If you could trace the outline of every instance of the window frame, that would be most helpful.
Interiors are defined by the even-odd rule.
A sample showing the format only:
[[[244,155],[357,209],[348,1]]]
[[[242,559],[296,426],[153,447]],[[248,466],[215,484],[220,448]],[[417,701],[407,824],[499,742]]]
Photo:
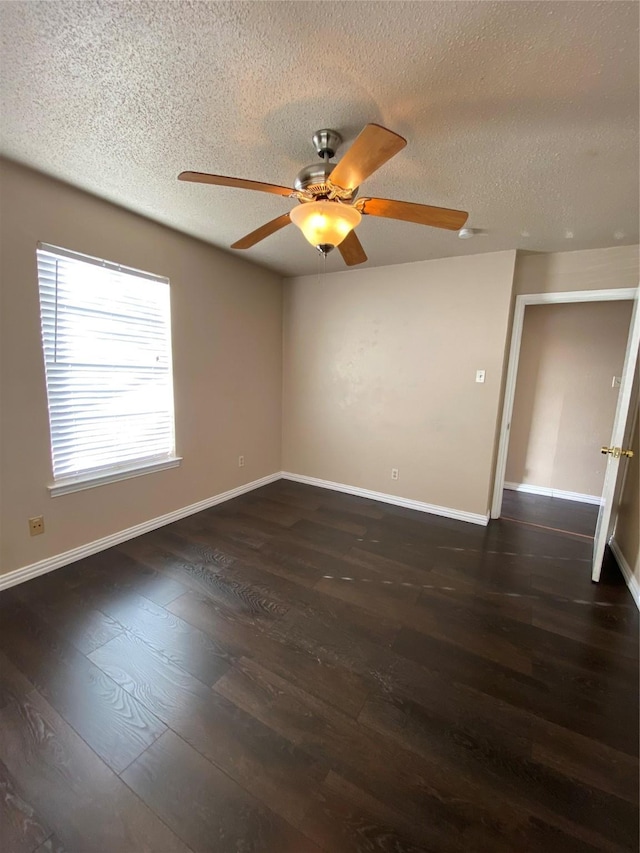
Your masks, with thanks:
[[[51,415],[51,404],[44,332],[42,325],[42,300],[40,270],[38,253],[42,251],[61,258],[65,258],[123,273],[139,279],[154,281],[170,287],[170,282],[168,278],[43,242],[38,241],[36,255],[38,298],[41,326],[41,340],[47,399],[47,412],[50,440],[49,444],[52,481],[47,487],[51,497],[55,497],[120,481],[180,466],[183,458],[176,453],[175,407],[175,393],[173,376],[171,305],[169,300],[168,371],[171,393],[171,415],[173,446],[166,457],[151,456],[133,460],[129,463],[96,469],[56,478],[54,472],[54,451]]]

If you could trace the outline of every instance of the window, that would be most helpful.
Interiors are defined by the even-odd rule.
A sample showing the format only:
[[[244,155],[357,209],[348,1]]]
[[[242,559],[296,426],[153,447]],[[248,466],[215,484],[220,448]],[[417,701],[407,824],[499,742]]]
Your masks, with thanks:
[[[48,400],[54,484],[50,488],[53,496],[180,464],[175,454],[169,287],[168,279],[43,244],[38,244],[37,257],[43,344]]]

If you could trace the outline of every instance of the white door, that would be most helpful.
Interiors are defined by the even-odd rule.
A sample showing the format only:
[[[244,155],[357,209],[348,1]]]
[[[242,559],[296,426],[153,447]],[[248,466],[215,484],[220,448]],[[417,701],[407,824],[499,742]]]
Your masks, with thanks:
[[[608,447],[608,459],[605,475],[601,504],[595,533],[592,569],[592,581],[599,582],[605,548],[609,540],[615,520],[615,512],[619,498],[619,475],[621,459],[627,460],[622,453],[625,449],[624,442],[632,391],[635,367],[638,359],[640,336],[640,311],[638,307],[639,299],[635,298],[628,341],[612,433]]]

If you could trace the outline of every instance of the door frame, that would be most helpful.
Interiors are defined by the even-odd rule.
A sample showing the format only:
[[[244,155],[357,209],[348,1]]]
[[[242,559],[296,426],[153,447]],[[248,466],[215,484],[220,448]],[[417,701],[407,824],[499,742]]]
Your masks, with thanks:
[[[609,289],[534,293],[518,295],[516,299],[512,328],[511,341],[504,396],[503,410],[499,436],[499,440],[490,517],[493,519],[501,516],[511,424],[516,387],[525,312],[527,306],[531,305],[634,300],[638,293],[638,288],[613,288]]]

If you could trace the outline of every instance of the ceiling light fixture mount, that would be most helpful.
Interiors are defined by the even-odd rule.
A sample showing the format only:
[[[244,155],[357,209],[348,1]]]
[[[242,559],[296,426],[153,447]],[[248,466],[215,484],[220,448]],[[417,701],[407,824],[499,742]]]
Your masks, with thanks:
[[[323,159],[332,159],[343,141],[341,136],[338,132],[331,129],[324,129],[316,131],[313,135],[312,141],[318,156]]]

